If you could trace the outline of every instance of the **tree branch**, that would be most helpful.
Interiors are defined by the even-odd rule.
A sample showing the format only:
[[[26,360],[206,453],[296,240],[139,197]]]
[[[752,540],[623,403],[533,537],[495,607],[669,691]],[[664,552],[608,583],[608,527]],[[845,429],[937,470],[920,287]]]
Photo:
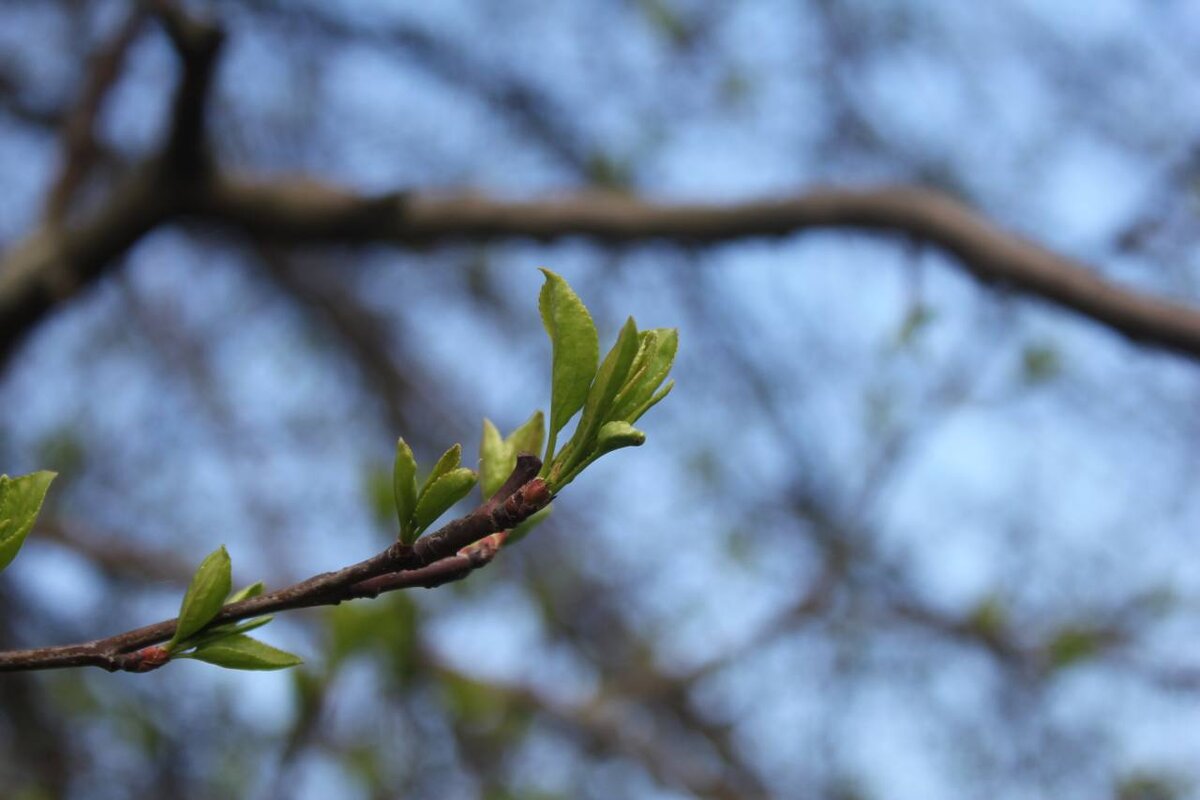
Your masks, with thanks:
[[[475,196],[439,197],[412,195],[358,196],[311,182],[256,182],[228,177],[214,183],[201,202],[201,214],[261,236],[296,241],[385,241],[408,244],[447,240],[482,240],[510,237],[546,239],[581,235],[612,244],[657,239],[702,243],[788,235],[808,230],[842,228],[904,234],[934,244],[956,257],[963,268],[983,283],[1000,285],[1046,300],[1090,318],[1138,342],[1200,359],[1200,311],[1111,283],[1092,268],[997,227],[966,206],[937,191],[901,186],[860,189],[819,188],[795,197],[727,205],[653,203],[625,196],[592,193],[535,202],[503,202]]]
[[[70,293],[45,293],[46,285],[79,286],[100,276],[105,265],[155,226],[183,214],[222,223],[263,239],[302,242],[424,244],[444,240],[484,240],[515,237],[544,239],[583,235],[609,244],[659,239],[703,243],[788,235],[814,229],[846,228],[907,235],[931,243],[954,255],[965,270],[984,283],[1001,285],[1048,301],[1092,319],[1137,342],[1200,359],[1200,311],[1106,281],[1086,265],[998,228],[961,203],[932,190],[910,187],[859,189],[820,188],[795,197],[727,205],[654,203],[624,196],[588,193],[537,202],[507,202],[474,196],[442,197],[397,193],[366,197],[310,180],[257,180],[218,174],[194,189],[187,204],[163,204],[173,188],[168,181],[104,207],[95,217],[59,238],[57,250],[35,237],[0,264],[0,354],[35,323],[50,306]],[[39,314],[27,313],[30,302],[39,305]]]
[[[146,8],[138,3],[131,10],[114,36],[89,59],[86,80],[77,104],[63,125],[60,171],[47,196],[44,215],[51,221],[60,220],[65,214],[72,198],[91,168],[99,151],[94,132],[95,123],[100,114],[105,99],[118,78],[127,53],[141,29],[146,16]]]
[[[22,337],[52,311],[112,268],[120,257],[147,233],[182,213],[195,188],[207,174],[208,162],[203,136],[204,113],[223,33],[217,26],[192,20],[164,0],[152,4],[164,22],[182,64],[184,74],[176,91],[171,125],[162,151],[134,166],[94,209],[73,226],[64,226],[55,218],[16,245],[0,261],[0,363],[6,360]]]
[[[281,589],[225,606],[206,628],[278,612],[316,606],[335,605],[346,600],[376,596],[384,592],[413,587],[432,587],[460,579],[491,561],[504,539],[504,533],[548,504],[553,499],[545,484],[536,476],[541,467],[540,459],[524,453],[506,483],[488,500],[472,512],[453,521],[409,546],[396,542],[377,555],[336,571],[323,573]],[[105,638],[79,644],[0,652],[0,672],[96,666],[112,671],[147,672],[170,661],[170,653],[156,645],[172,637],[179,620],[171,619]]]
[[[174,98],[171,123],[162,156],[165,166],[183,179],[196,179],[209,166],[205,130],[205,119],[217,57],[224,40],[224,31],[213,23],[190,17],[169,0],[154,0],[151,4],[159,16],[184,70]]]
[[[1200,359],[1200,311],[1105,281],[1094,269],[999,228],[958,201],[930,189],[900,186],[865,189],[818,188],[799,196],[726,205],[654,203],[622,195],[590,193],[536,202],[507,202],[474,196],[442,197],[394,193],[368,197],[308,179],[256,180],[221,172],[211,161],[204,139],[204,115],[223,32],[214,25],[192,19],[167,0],[152,2],[183,64],[183,76],[177,89],[169,135],[160,152],[137,166],[90,215],[69,229],[56,225],[35,232],[0,260],[0,361],[54,307],[100,276],[130,247],[156,226],[187,216],[226,224],[259,238],[303,242],[420,244],[444,240],[482,240],[511,237],[546,239],[581,235],[614,244],[662,238],[696,244],[785,235],[818,228],[844,228],[905,235],[936,245],[956,257],[963,268],[984,283],[1002,285],[1084,315],[1137,342]]]

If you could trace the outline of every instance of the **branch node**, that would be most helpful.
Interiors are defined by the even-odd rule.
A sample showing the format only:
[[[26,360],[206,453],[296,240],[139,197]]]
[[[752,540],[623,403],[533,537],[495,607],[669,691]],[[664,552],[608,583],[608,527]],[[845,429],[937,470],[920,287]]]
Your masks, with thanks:
[[[170,661],[171,655],[167,649],[160,646],[152,645],[130,653],[117,656],[113,658],[113,663],[116,669],[123,671],[138,673],[144,673],[160,668]]]

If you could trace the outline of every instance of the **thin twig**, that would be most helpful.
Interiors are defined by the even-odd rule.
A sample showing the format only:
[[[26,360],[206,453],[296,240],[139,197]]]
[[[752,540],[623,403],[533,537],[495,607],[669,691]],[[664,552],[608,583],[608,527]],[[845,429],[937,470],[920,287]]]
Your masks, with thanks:
[[[146,8],[138,3],[132,9],[111,40],[103,45],[90,59],[86,82],[81,92],[78,103],[64,123],[61,149],[62,161],[59,174],[47,196],[44,215],[51,221],[58,221],[64,216],[73,197],[94,163],[99,150],[95,137],[94,128],[106,98],[119,77],[128,51],[141,29],[146,17]]]
[[[336,571],[323,573],[287,587],[225,606],[206,627],[211,627],[287,610],[337,604],[346,600],[376,596],[384,592],[413,587],[430,587],[457,580],[491,561],[503,540],[502,534],[550,503],[552,497],[546,485],[536,476],[542,464],[538,458],[524,453],[507,481],[491,498],[470,513],[451,522],[410,546],[396,542],[377,555]],[[167,620],[94,641],[79,644],[0,652],[0,672],[51,669],[95,665],[110,671],[148,672],[168,662],[171,654],[156,645],[171,638],[178,624],[178,618]]]

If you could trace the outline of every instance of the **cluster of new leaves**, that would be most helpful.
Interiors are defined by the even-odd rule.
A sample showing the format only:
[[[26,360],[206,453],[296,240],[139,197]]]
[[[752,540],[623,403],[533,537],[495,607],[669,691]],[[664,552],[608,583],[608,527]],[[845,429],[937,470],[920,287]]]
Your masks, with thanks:
[[[260,580],[231,594],[231,560],[223,545],[205,558],[194,575],[181,604],[176,631],[164,648],[170,658],[191,658],[227,668],[249,670],[269,670],[285,668],[303,663],[297,656],[270,646],[245,634],[267,624],[273,617],[267,616],[206,628],[224,605],[241,601],[263,594],[264,586]]]
[[[539,311],[552,344],[552,383],[549,439],[543,461],[543,475],[554,492],[568,484],[599,457],[616,449],[644,444],[645,435],[631,425],[670,392],[675,381],[664,382],[673,364],[678,344],[677,330],[664,328],[639,331],[632,317],[628,318],[603,362],[599,361],[598,335],[590,313],[565,280],[553,272],[543,269],[546,278],[539,297]],[[560,432],[581,408],[582,413],[570,440],[556,453],[555,446]]]
[[[417,472],[418,467],[411,449],[402,437],[398,441],[393,473],[393,489],[399,524],[399,538],[402,543],[410,545],[435,521],[452,506],[468,494],[479,479],[474,471],[460,466],[462,449],[460,444],[455,444],[440,457],[418,490]]]
[[[545,427],[544,413],[540,410],[533,413],[529,419],[506,437],[502,437],[499,431],[489,419],[484,420],[480,451],[481,490],[484,499],[491,497],[501,486],[515,467],[518,455],[522,453],[536,454],[541,450]],[[511,545],[523,538],[531,529],[543,521],[552,510],[548,505],[520,524],[509,534],[506,543]]]
[[[455,444],[439,460],[418,490],[417,465],[409,446],[400,439],[392,478],[402,543],[412,544],[430,524],[467,493],[478,480],[484,500],[497,491],[514,468],[520,453],[538,454],[546,441],[542,475],[553,493],[559,491],[602,455],[620,448],[643,445],[646,436],[632,424],[669,393],[675,382],[666,380],[674,361],[678,344],[677,330],[664,328],[638,331],[632,316],[626,321],[608,355],[600,362],[598,333],[589,311],[567,282],[557,274],[543,268],[545,279],[539,297],[539,311],[552,346],[551,407],[548,438],[545,415],[538,410],[505,438],[490,420],[484,419],[479,474],[460,466],[461,446]],[[548,506],[510,532],[508,544],[516,542],[550,513]],[[556,451],[559,434],[583,410],[570,441]]]
[[[599,457],[616,449],[644,444],[645,435],[631,425],[670,391],[674,382],[665,382],[676,355],[678,340],[675,329],[639,330],[629,317],[605,359],[600,362],[597,330],[587,309],[564,279],[545,269],[545,280],[539,298],[539,311],[552,345],[551,405],[548,429],[546,418],[540,410],[505,438],[489,420],[484,421],[479,473],[461,465],[461,444],[450,447],[419,482],[417,461],[405,440],[398,440],[392,484],[401,544],[412,545],[432,524],[479,483],[486,502],[514,472],[520,453],[536,454],[546,441],[541,477],[551,492],[556,493]],[[278,669],[302,663],[299,658],[246,635],[271,621],[271,615],[220,623],[216,619],[226,605],[262,595],[264,588],[260,581],[231,594],[231,560],[223,545],[204,559],[194,575],[182,601],[173,636],[161,647],[142,648],[138,668],[154,668],[174,658],[191,658],[227,668],[261,670]],[[35,522],[54,473],[44,471],[14,478],[0,475],[0,571],[12,561]],[[548,505],[520,523],[507,537],[510,543],[522,537],[551,510]],[[576,414],[581,414],[569,442],[556,450],[558,436]]]

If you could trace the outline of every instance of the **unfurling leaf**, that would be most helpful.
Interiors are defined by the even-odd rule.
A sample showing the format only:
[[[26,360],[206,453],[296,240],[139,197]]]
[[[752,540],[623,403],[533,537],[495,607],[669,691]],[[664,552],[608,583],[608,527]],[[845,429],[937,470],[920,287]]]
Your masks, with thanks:
[[[584,404],[599,361],[599,348],[597,331],[590,315],[582,302],[562,277],[546,269],[541,269],[546,277],[539,296],[539,309],[544,325],[552,344],[551,408],[549,441],[545,461],[549,465],[558,433]]]
[[[642,405],[634,409],[627,417],[627,421],[631,422],[635,422],[648,411],[668,395],[675,385],[675,380],[670,380],[661,389]]]
[[[554,465],[564,471],[569,471],[576,465],[588,459],[599,429],[609,418],[609,413],[618,392],[624,383],[639,348],[639,338],[634,320],[631,316],[623,326],[614,345],[604,359],[589,390],[579,424],[562,457],[558,459],[562,464]]]
[[[50,484],[57,474],[50,471],[40,471],[13,478],[0,474],[0,571],[8,566],[16,556],[38,516]]]
[[[298,665],[304,662],[293,654],[278,649],[245,635],[237,634],[201,646],[183,656],[231,669],[252,670],[276,670]]]
[[[168,644],[168,649],[186,640],[209,623],[222,607],[231,588],[231,562],[226,549],[222,546],[205,558],[196,571],[182,601],[176,632]]]
[[[551,472],[550,481],[554,484],[556,491],[567,485],[587,467],[604,454],[623,448],[641,446],[646,440],[645,434],[628,423],[619,420],[606,423],[601,427],[585,458],[560,471],[557,468]]]
[[[656,392],[671,370],[678,348],[678,330],[663,328],[642,332],[638,356],[626,382],[618,395],[609,418],[633,422],[662,397],[665,393],[655,399]]]
[[[417,503],[417,490],[416,479],[417,465],[411,449],[402,437],[398,440],[393,472],[393,490],[400,531],[401,541],[410,541],[414,538],[412,528],[412,519]]]
[[[418,504],[420,498],[437,479],[451,470],[460,467],[462,449],[461,444],[455,444],[446,451],[439,459],[426,479],[418,496]]]
[[[457,468],[446,473],[428,487],[418,502],[413,516],[412,539],[403,543],[411,544],[420,533],[455,503],[467,495],[478,480],[475,472],[466,468]]]
[[[645,434],[624,421],[614,421],[606,424],[602,427],[598,435],[595,451],[596,457],[617,449],[640,446],[645,442]]]
[[[510,459],[509,450],[499,431],[491,421],[485,418],[483,424],[483,430],[480,448],[480,484],[484,499],[490,498],[503,483],[508,474],[504,472],[506,464],[511,460],[515,461],[515,456]]]
[[[264,626],[273,620],[272,614],[237,623],[231,623],[212,627],[200,634],[191,638],[186,646],[193,646],[200,647],[236,634],[243,634]]]
[[[501,486],[515,468],[517,456],[523,452],[536,455],[540,452],[544,436],[545,420],[542,411],[536,411],[530,418],[507,437],[502,439],[499,431],[490,421],[485,419],[480,449],[480,484],[483,497],[488,500]]]
[[[513,464],[509,466],[508,473],[515,467],[515,456],[525,453],[536,455],[540,453],[544,439],[545,429],[545,420],[543,412],[539,410],[534,412],[527,421],[512,432],[505,440],[513,457]]]
[[[239,590],[230,595],[224,603],[230,604],[261,595],[265,589],[263,581],[258,581]]]

